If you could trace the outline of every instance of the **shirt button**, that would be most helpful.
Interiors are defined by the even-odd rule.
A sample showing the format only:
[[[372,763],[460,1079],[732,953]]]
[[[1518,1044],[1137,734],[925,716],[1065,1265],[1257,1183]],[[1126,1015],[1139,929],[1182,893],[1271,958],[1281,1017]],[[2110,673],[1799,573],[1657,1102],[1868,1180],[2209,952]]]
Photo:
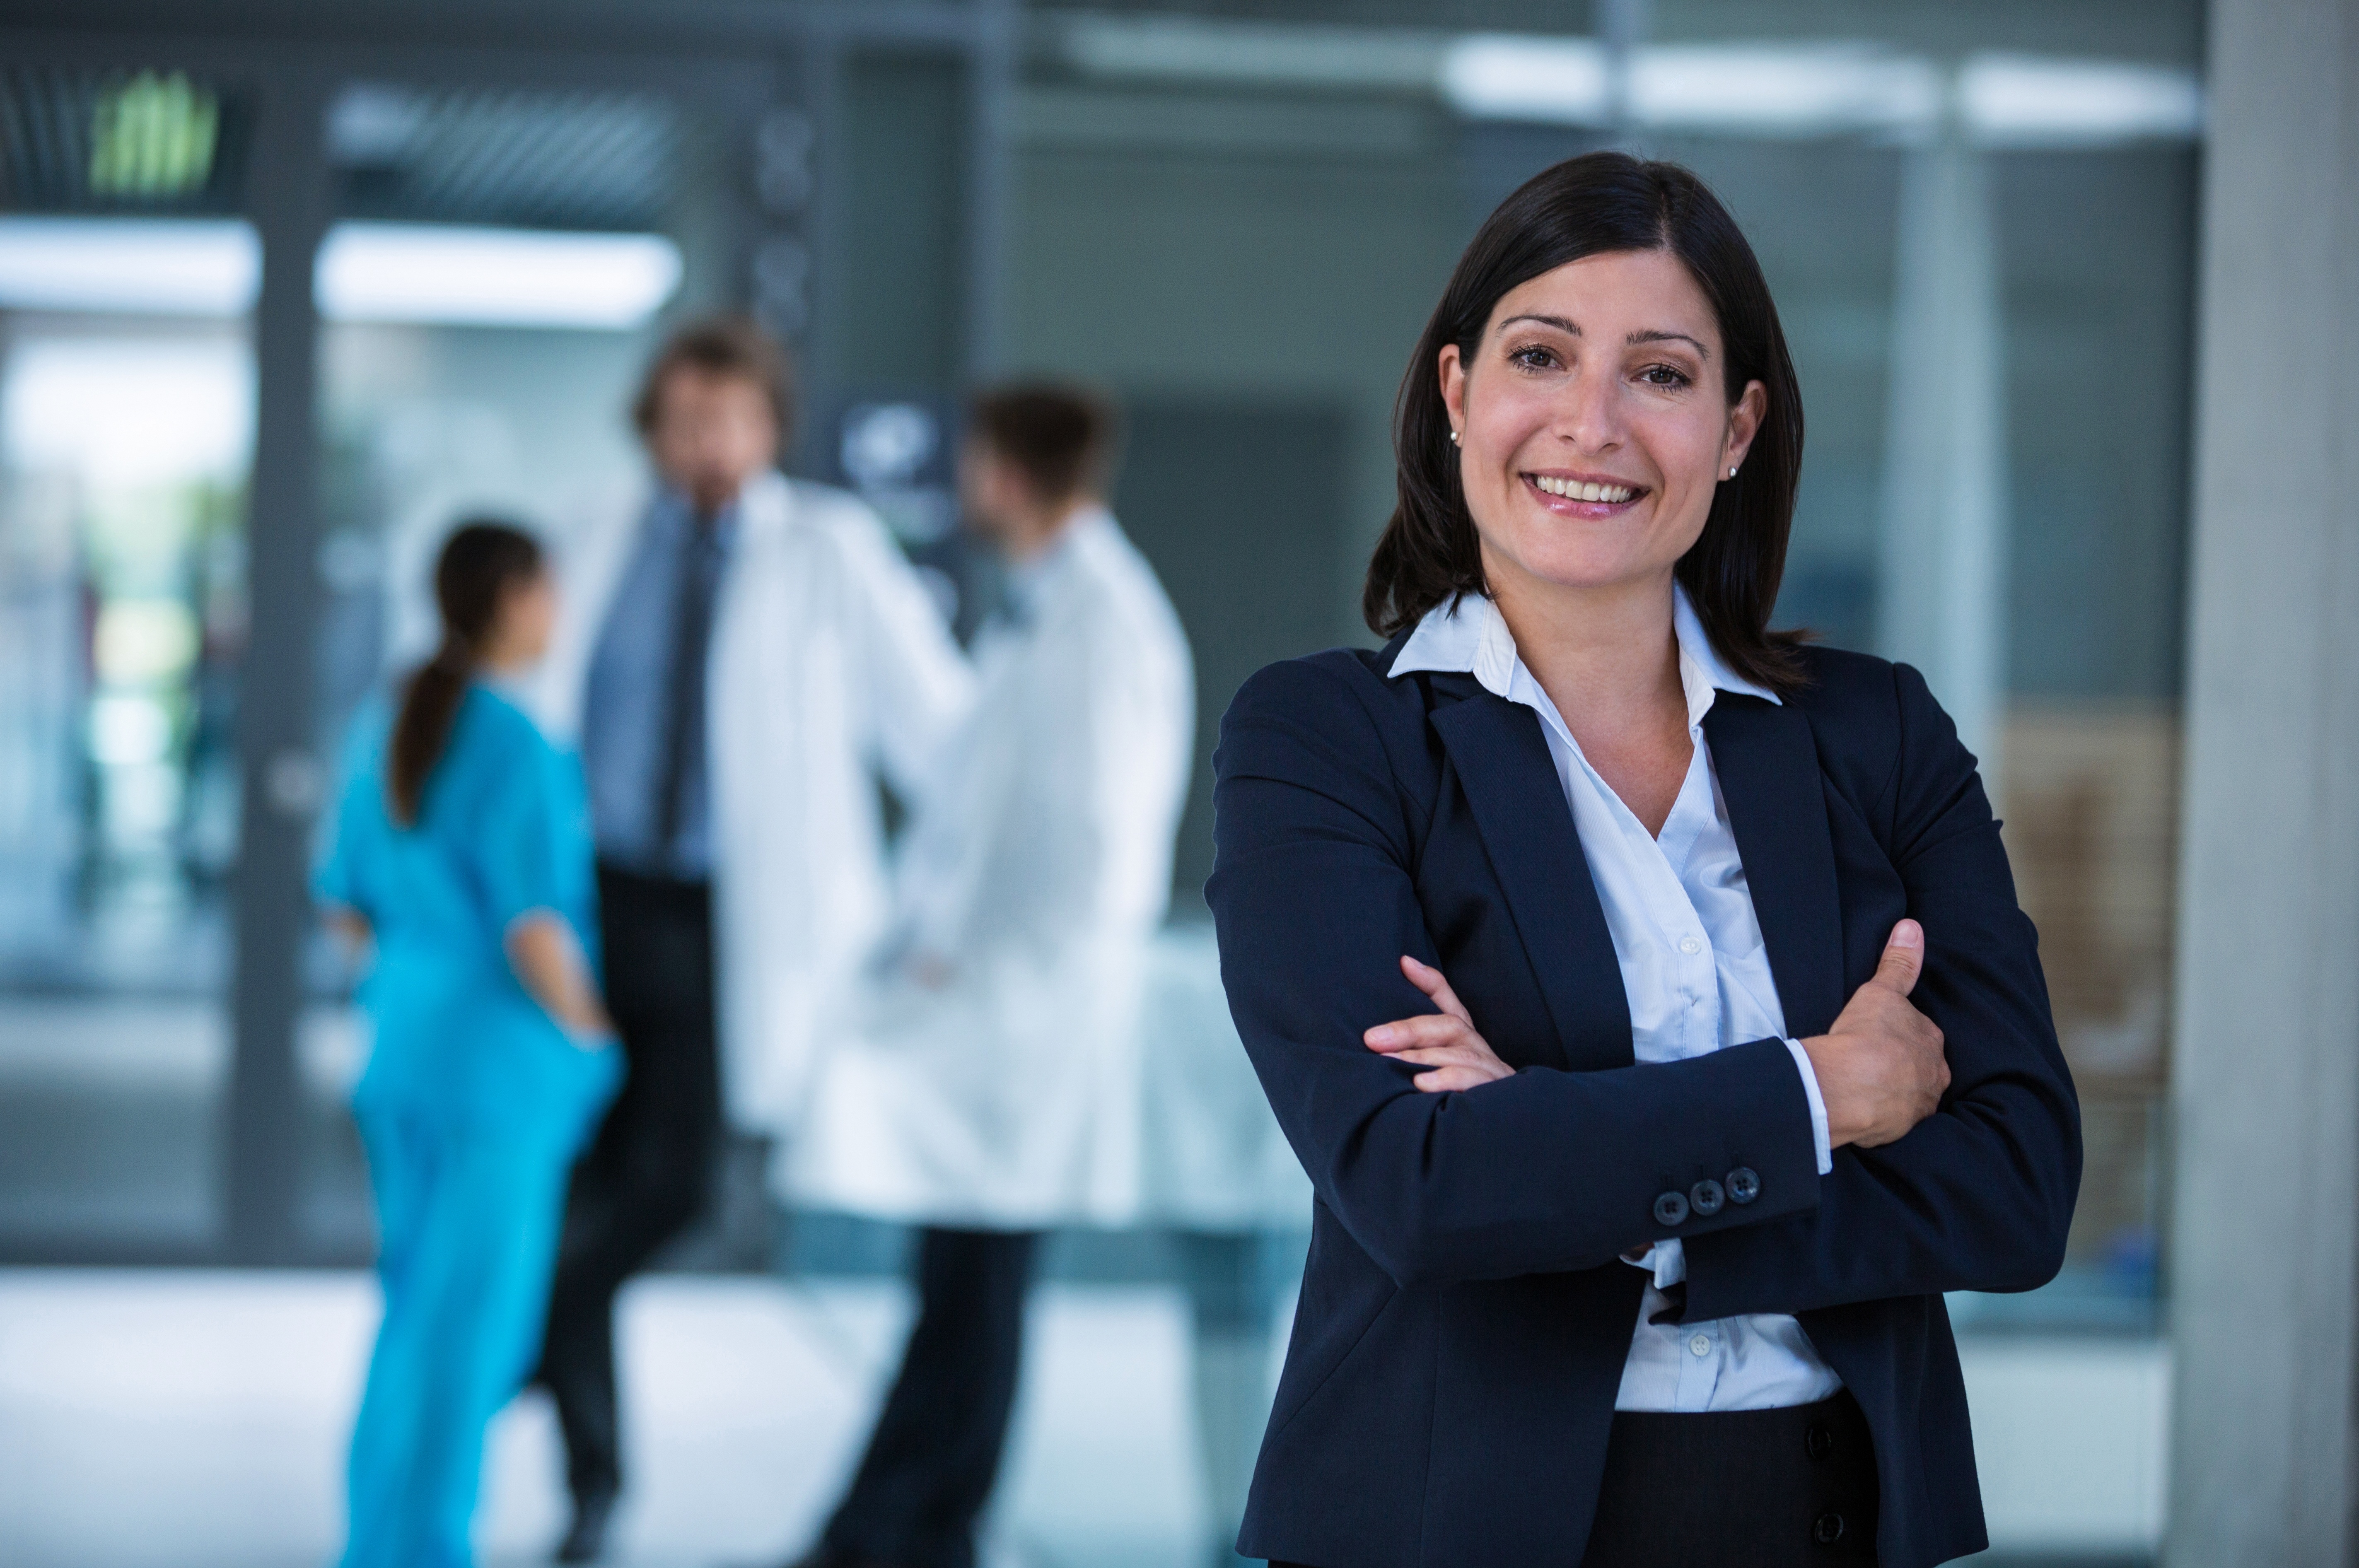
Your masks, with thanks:
[[[1681,939],[1678,946],[1683,954],[1693,955],[1700,953],[1701,949],[1701,943],[1695,937],[1690,935]]]
[[[1708,1356],[1712,1349],[1712,1342],[1708,1336],[1699,1332],[1691,1337],[1688,1343],[1688,1347],[1692,1355],[1701,1357]]]

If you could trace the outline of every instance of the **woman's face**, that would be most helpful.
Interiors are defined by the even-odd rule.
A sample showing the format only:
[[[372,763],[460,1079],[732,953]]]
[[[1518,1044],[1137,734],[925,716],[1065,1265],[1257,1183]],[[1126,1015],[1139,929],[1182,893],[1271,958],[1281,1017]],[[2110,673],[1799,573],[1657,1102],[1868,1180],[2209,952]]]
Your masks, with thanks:
[[[1597,589],[1667,578],[1703,529],[1717,484],[1743,461],[1767,406],[1762,383],[1749,382],[1733,406],[1725,397],[1724,350],[1712,309],[1683,264],[1669,252],[1611,252],[1582,258],[1530,279],[1501,297],[1471,356],[1451,344],[1441,351],[1438,371],[1452,427],[1459,434],[1462,485],[1494,592],[1527,585]]]
[[[545,568],[527,578],[512,582],[501,593],[494,631],[485,652],[486,662],[500,669],[515,671],[531,667],[547,653],[559,607],[553,574]]]

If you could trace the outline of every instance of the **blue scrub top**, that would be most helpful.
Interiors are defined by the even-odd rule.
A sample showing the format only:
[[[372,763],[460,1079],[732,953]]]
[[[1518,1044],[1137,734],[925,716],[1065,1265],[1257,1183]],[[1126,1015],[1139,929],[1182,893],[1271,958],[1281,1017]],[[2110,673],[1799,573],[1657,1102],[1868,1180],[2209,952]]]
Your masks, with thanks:
[[[578,762],[552,746],[521,708],[478,683],[463,694],[445,751],[428,778],[416,825],[399,827],[389,816],[386,762],[392,715],[381,702],[364,709],[349,740],[339,806],[314,882],[316,896],[364,914],[375,932],[375,959],[359,995],[375,1025],[375,1046],[354,1097],[355,1108],[578,1144],[620,1079],[619,1052],[579,1048],[518,982],[506,955],[505,934],[520,916],[545,911],[567,920],[597,968],[595,892],[585,791]]]

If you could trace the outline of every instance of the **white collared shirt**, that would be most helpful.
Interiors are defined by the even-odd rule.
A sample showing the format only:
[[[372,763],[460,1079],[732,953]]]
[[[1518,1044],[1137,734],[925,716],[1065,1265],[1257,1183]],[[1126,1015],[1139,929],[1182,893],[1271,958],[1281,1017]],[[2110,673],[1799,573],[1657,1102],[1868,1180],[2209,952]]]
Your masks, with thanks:
[[[1428,612],[1391,665],[1392,677],[1418,671],[1472,674],[1487,691],[1537,711],[1613,938],[1626,995],[1637,1063],[1669,1063],[1770,1036],[1786,1039],[1808,1096],[1820,1173],[1832,1170],[1825,1108],[1808,1054],[1788,1033],[1749,886],[1701,726],[1720,690],[1777,702],[1777,695],[1734,674],[1716,655],[1683,590],[1675,589],[1674,626],[1693,751],[1688,772],[1659,837],[1650,833],[1587,761],[1549,697],[1522,662],[1504,618],[1489,598],[1467,595]],[[1648,1321],[1669,1305],[1662,1289],[1685,1279],[1683,1245],[1669,1239],[1632,1261],[1651,1272],[1614,1407],[1622,1411],[1700,1411],[1787,1407],[1824,1400],[1843,1386],[1791,1315],[1758,1314],[1682,1324]]]

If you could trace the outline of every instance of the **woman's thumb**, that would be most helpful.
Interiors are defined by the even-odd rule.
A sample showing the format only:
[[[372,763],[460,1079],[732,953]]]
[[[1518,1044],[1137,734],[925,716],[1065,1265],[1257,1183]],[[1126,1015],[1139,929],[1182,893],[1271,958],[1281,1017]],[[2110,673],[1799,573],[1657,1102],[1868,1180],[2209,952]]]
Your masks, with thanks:
[[[1903,919],[1895,925],[1880,960],[1875,979],[1906,996],[1910,993],[1921,972],[1925,944],[1923,929],[1914,919]]]

